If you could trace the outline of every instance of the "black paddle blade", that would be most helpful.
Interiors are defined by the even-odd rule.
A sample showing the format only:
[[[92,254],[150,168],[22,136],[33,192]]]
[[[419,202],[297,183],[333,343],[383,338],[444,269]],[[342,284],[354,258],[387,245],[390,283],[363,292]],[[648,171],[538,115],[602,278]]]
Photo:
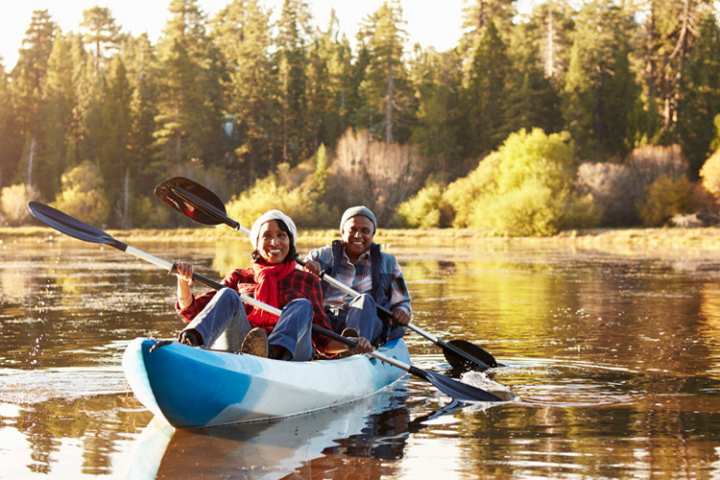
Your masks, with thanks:
[[[450,364],[454,369],[461,370],[469,370],[473,369],[483,371],[489,368],[494,368],[500,366],[494,357],[490,353],[478,346],[465,340],[452,340],[448,342],[449,346],[443,346],[443,353]],[[452,350],[457,349],[463,352],[465,356],[459,354]]]
[[[154,190],[156,196],[172,208],[200,223],[208,225],[217,225],[226,223],[226,211],[223,202],[211,191],[191,180],[183,177],[174,177],[156,186]]]
[[[456,400],[463,401],[481,401],[490,402],[503,401],[500,397],[481,389],[461,382],[440,374],[431,371],[423,370],[411,365],[410,372],[411,373],[425,379],[445,394]]]
[[[124,251],[128,245],[115,239],[105,232],[97,228],[84,223],[62,212],[47,205],[34,201],[28,202],[28,209],[32,216],[48,226],[62,233],[80,240],[88,242],[108,245]]]

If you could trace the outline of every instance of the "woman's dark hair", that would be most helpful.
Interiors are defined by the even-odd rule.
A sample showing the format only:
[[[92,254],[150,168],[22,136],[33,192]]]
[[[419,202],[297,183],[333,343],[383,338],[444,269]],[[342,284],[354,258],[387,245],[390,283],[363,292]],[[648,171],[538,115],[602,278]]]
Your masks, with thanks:
[[[288,236],[290,241],[290,246],[289,251],[282,263],[285,263],[296,259],[297,253],[295,246],[294,237],[285,223],[285,222],[279,219],[274,219],[269,221],[276,221],[281,231],[285,232]],[[256,262],[262,260],[262,256],[256,248],[251,254],[253,261]]]

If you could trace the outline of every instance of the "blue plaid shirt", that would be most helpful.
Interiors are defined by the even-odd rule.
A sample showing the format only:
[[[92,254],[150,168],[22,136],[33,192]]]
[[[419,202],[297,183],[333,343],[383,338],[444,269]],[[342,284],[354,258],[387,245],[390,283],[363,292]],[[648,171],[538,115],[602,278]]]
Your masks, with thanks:
[[[369,252],[362,254],[354,265],[350,260],[344,250],[340,265],[336,266],[334,278],[360,293],[370,293],[372,289],[371,263]],[[387,263],[391,265],[390,273],[393,279],[390,285],[389,297],[390,301],[388,306],[392,309],[399,307],[412,314],[410,293],[405,286],[402,273],[395,257],[383,252],[382,255]],[[342,309],[342,307],[352,300],[351,296],[323,282],[325,305],[334,310]],[[319,263],[323,271],[329,271],[333,262],[331,246],[311,250],[305,260],[312,260]]]

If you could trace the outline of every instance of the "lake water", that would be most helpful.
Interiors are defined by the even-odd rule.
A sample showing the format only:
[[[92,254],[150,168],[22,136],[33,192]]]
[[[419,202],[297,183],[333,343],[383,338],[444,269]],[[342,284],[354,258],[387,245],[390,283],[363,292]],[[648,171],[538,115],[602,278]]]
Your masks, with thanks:
[[[457,407],[428,384],[409,378],[378,396],[349,406],[269,424],[176,432],[156,420],[132,396],[119,365],[124,348],[133,337],[173,338],[181,324],[174,312],[174,278],[118,251],[53,236],[44,241],[6,241],[0,245],[0,478],[285,478],[294,479],[459,478],[720,478],[720,258],[631,256],[568,249],[470,245],[444,249],[390,248],[399,258],[413,296],[416,324],[447,339],[463,338],[481,345],[506,365],[487,374],[467,373],[461,381],[491,389],[511,389],[517,400],[500,404]],[[192,260],[204,274],[215,278],[236,264],[245,264],[248,252],[244,241],[221,247],[183,243],[135,245],[163,258]],[[422,338],[410,333],[407,338],[414,362],[420,367],[450,374],[442,353]]]

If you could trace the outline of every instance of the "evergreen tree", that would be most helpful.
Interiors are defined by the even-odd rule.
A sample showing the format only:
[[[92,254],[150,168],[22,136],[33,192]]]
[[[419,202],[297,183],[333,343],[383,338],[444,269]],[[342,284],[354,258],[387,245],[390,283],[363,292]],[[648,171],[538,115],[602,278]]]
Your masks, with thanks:
[[[48,64],[41,118],[43,123],[43,137],[42,148],[37,156],[36,163],[36,170],[38,174],[36,184],[41,194],[46,198],[54,198],[60,187],[60,177],[67,167],[74,163],[72,143],[74,121],[74,113],[77,103],[76,93],[77,89],[72,50],[72,38],[57,33]]]
[[[457,47],[463,60],[466,84],[471,75],[473,61],[477,54],[476,51],[489,25],[492,23],[505,44],[509,44],[513,28],[512,20],[516,12],[515,5],[515,0],[471,0],[463,7],[462,22],[463,34]]]
[[[284,0],[280,18],[277,26],[278,34],[276,41],[276,58],[275,62],[278,70],[280,118],[281,120],[280,129],[282,144],[281,158],[283,162],[294,164],[312,154],[307,129],[307,77],[305,68],[307,60],[307,46],[310,29],[310,17],[308,5],[302,0]]]
[[[103,62],[106,60],[106,53],[119,50],[120,34],[120,29],[117,25],[113,17],[109,8],[96,6],[84,11],[81,26],[84,31],[83,36],[83,40],[85,44],[91,47],[95,61],[95,70],[99,71]]]
[[[512,57],[519,50],[521,59],[530,60],[528,49],[534,50],[533,59],[542,70],[545,77],[551,79],[556,85],[562,85],[568,68],[575,26],[574,17],[574,12],[567,0],[549,0],[538,5],[533,9],[528,21],[521,24],[514,31],[511,51]]]
[[[223,74],[219,53],[207,34],[205,16],[198,6],[196,0],[172,0],[169,8],[171,15],[158,45],[158,55],[161,73],[159,81],[158,109],[156,139],[165,163],[177,164],[194,159],[209,165],[223,160],[222,120],[222,90],[220,81]]]
[[[648,132],[649,137],[663,143],[672,143],[677,141],[678,106],[681,100],[681,89],[686,71],[685,67],[703,16],[712,11],[712,0],[681,0],[669,2],[664,0],[644,0],[641,12],[644,18],[643,33],[641,44],[643,90],[650,113],[658,115],[661,121],[657,131]]]
[[[232,159],[235,167],[241,167],[243,174],[236,180],[244,186],[274,167],[281,144],[277,139],[279,112],[277,82],[270,55],[271,43],[269,12],[265,11],[256,0],[235,0],[222,10],[213,21],[213,39],[222,53],[228,72],[224,85],[227,110],[233,121],[230,133],[233,151]]]
[[[451,180],[466,173],[460,160],[462,153],[460,132],[464,129],[464,110],[462,106],[462,71],[461,60],[456,51],[439,53],[431,49],[426,51],[417,51],[411,74],[419,103],[417,118],[417,123],[412,132],[412,143],[419,145],[423,154],[433,162],[438,179]]]
[[[708,12],[699,25],[697,37],[687,59],[683,80],[680,86],[680,101],[678,105],[678,133],[683,150],[690,163],[690,171],[693,176],[697,176],[699,170],[712,152],[710,144],[715,135],[714,117],[720,113],[720,29],[714,15]]]
[[[358,35],[360,41],[367,48],[368,62],[366,73],[360,87],[362,99],[360,118],[365,120],[358,126],[365,127],[376,136],[388,143],[408,141],[414,122],[416,103],[403,59],[406,34],[401,27],[403,23],[401,7],[394,1],[384,3],[377,11],[366,19]]]
[[[13,93],[16,103],[16,111],[19,128],[17,134],[23,142],[23,161],[24,171],[16,173],[30,184],[37,178],[33,176],[33,164],[35,155],[39,147],[38,143],[41,135],[39,118],[41,102],[44,94],[44,86],[47,69],[48,61],[53,45],[56,27],[47,10],[35,10],[32,15],[30,24],[23,39],[17,63],[12,72],[12,81]]]
[[[493,23],[491,21],[486,27],[476,49],[471,68],[468,88],[466,93],[467,119],[468,128],[465,133],[466,139],[464,143],[466,147],[465,158],[477,159],[478,156],[483,156],[497,147],[510,132],[507,115],[508,105],[510,61],[506,53],[506,47]]]
[[[571,54],[571,59],[564,89],[566,98],[564,116],[581,157],[606,159],[610,156],[620,156],[628,151],[633,134],[630,129],[629,117],[637,96],[637,88],[629,64],[628,56],[630,47],[627,32],[632,30],[632,22],[618,7],[600,0],[592,0],[583,7],[577,18],[577,28]]]
[[[17,133],[19,126],[9,83],[8,75],[0,61],[0,136],[3,140],[0,144],[0,188],[10,184],[15,174],[15,170],[20,156],[22,143],[18,137]]]

